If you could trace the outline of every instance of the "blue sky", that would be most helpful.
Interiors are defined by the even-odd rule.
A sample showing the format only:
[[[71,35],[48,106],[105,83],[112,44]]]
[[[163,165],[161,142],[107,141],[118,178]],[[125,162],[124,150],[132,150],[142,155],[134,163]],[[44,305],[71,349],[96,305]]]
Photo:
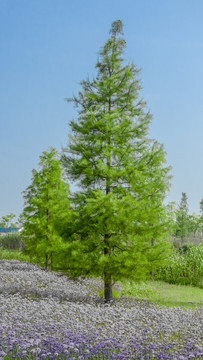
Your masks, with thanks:
[[[23,208],[23,198],[21,193],[30,183],[32,169],[37,167],[39,155],[51,145],[59,150],[67,144],[68,122],[77,116],[76,111],[71,103],[66,103],[64,99],[81,90],[79,82],[87,77],[95,75],[95,67],[98,52],[108,37],[112,21],[119,19],[123,21],[126,44],[125,60],[136,63],[137,68],[142,68],[140,75],[141,83],[143,87],[142,94],[153,116],[149,137],[154,138],[164,145],[168,165],[172,166],[171,190],[165,202],[180,202],[182,191],[187,193],[190,213],[199,213],[199,203],[203,196],[203,43],[203,25],[202,20],[203,0],[172,0],[168,1],[158,0],[84,0],[0,0],[0,162],[1,166],[0,187],[0,217],[12,212],[19,216]]]

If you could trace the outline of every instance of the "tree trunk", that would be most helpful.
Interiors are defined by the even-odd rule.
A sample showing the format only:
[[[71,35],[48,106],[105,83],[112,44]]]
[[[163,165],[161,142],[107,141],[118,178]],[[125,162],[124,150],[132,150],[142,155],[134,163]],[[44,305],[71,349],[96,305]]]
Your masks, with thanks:
[[[113,298],[112,295],[112,285],[111,274],[110,274],[106,271],[104,271],[104,281],[105,291],[104,295],[105,299],[105,303],[109,303],[112,299]]]
[[[105,302],[108,303],[112,300],[112,283],[111,274],[109,271],[108,264],[106,264],[104,270],[104,290]],[[109,257],[111,253],[109,239],[112,235],[108,233],[104,235],[104,241],[105,245],[104,250],[104,255],[108,256]],[[107,176],[106,179],[106,195],[110,194],[111,189],[111,185],[110,187],[111,182],[109,176]],[[109,152],[107,156],[107,166],[109,170],[111,166],[111,151]],[[111,137],[109,133],[107,135],[107,143],[109,147],[110,150],[111,148]],[[109,98],[108,111],[110,115],[111,112],[111,95]]]
[[[53,268],[53,253],[51,253],[50,256],[50,267],[52,271]]]
[[[112,283],[111,274],[108,267],[108,264],[106,264],[104,270],[104,287],[105,292],[104,294],[106,304],[112,300]],[[105,234],[105,240],[104,255],[109,256],[111,252],[109,247],[109,243],[108,239],[110,238],[111,234]]]
[[[45,269],[48,270],[48,254],[46,254],[45,263]]]
[[[152,268],[151,273],[151,281],[154,281],[154,272]],[[152,246],[154,246],[154,237],[152,240]]]
[[[49,226],[48,228],[49,222],[49,210],[47,207],[46,211],[47,219],[47,236],[46,234],[47,240],[47,246],[49,243]],[[49,264],[49,257],[47,253],[46,255],[46,270],[48,270]],[[49,197],[47,193],[47,205],[49,201]]]

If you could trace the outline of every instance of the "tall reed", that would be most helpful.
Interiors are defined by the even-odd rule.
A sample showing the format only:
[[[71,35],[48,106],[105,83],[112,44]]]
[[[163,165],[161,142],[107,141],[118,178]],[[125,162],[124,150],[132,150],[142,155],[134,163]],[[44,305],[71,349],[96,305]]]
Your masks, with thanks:
[[[168,262],[167,266],[159,268],[155,273],[155,280],[161,280],[170,283],[174,284],[187,285],[191,285],[203,288],[203,245],[202,244],[198,245],[193,245],[187,246],[187,249],[185,248],[178,250],[174,248],[172,255]]]

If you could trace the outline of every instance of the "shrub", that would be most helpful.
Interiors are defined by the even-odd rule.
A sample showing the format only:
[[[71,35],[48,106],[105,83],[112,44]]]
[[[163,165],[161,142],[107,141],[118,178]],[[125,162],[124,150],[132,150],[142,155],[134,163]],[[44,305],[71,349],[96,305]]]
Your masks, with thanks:
[[[6,249],[17,249],[24,250],[24,243],[21,237],[20,233],[16,232],[14,233],[9,233],[1,236],[0,239],[0,246],[1,246]]]

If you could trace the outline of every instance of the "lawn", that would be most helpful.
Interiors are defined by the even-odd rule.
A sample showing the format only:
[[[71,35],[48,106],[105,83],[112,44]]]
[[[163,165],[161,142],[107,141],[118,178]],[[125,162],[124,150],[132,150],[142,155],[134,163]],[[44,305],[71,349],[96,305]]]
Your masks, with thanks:
[[[156,303],[163,306],[182,306],[186,308],[191,308],[195,309],[198,305],[199,307],[203,306],[203,289],[196,287],[191,286],[175,285],[166,283],[162,281],[156,281],[152,282],[148,281],[146,282],[142,282],[139,284],[131,284],[129,281],[122,285],[123,290],[120,294],[135,296],[140,299],[145,299]]]

